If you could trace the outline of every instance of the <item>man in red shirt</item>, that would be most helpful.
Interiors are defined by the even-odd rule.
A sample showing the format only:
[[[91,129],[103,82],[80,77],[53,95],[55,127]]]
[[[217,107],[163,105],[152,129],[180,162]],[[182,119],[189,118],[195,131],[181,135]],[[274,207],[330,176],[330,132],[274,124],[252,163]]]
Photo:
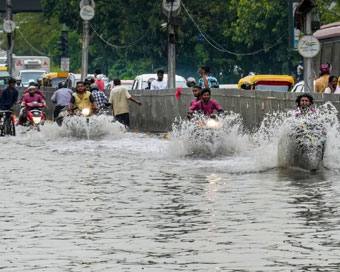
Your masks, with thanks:
[[[192,114],[194,110],[195,111],[203,112],[205,114],[203,115],[210,116],[215,110],[218,112],[223,112],[223,110],[221,106],[214,100],[212,100],[210,99],[211,93],[210,88],[204,88],[201,92],[201,100],[192,105],[189,109],[189,114]]]
[[[28,93],[24,94],[23,98],[22,99],[21,108],[19,116],[17,125],[22,125],[25,121],[27,117],[26,110],[26,106],[28,103],[39,102],[37,103],[42,103],[44,107],[46,107],[46,103],[42,97],[38,94],[36,93],[37,87],[33,85],[28,88]]]

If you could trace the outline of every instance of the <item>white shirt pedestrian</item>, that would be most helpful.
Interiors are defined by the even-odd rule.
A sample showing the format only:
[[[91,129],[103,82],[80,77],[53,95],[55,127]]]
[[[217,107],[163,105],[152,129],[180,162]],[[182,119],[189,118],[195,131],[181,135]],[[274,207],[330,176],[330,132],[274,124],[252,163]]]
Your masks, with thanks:
[[[167,81],[163,80],[162,81],[154,80],[151,84],[151,90],[155,90],[166,89],[168,88],[167,83]]]

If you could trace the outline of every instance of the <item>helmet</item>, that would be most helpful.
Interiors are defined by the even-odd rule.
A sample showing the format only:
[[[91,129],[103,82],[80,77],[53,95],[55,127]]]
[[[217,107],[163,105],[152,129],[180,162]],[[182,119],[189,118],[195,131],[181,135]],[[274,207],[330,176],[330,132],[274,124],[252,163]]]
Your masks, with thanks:
[[[332,68],[330,64],[328,63],[324,64],[321,64],[319,68],[321,74],[329,74],[331,72],[331,68]]]
[[[196,85],[196,81],[195,78],[192,77],[188,77],[186,81],[186,84],[189,88],[195,86]]]
[[[94,83],[95,81],[94,77],[90,76],[89,76],[84,80],[90,82],[90,84]]]
[[[90,85],[91,91],[97,89],[95,90],[99,90],[99,88],[97,84],[94,83]]]
[[[67,86],[65,81],[62,81],[58,83],[58,88],[66,88]]]

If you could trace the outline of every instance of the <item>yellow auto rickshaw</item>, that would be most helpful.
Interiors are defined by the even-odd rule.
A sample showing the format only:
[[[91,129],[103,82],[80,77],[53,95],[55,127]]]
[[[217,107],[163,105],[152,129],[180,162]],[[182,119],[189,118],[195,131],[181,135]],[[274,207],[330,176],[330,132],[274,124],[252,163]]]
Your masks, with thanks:
[[[68,72],[51,72],[53,73],[48,73],[43,76],[41,80],[41,86],[50,87],[58,87],[58,83],[59,83],[62,81],[66,81],[67,78],[69,74]]]
[[[283,92],[286,91],[290,91],[291,89],[294,85],[294,80],[292,76],[286,75],[251,75],[240,79],[238,83],[238,88],[240,89],[253,90],[258,90],[279,91]]]

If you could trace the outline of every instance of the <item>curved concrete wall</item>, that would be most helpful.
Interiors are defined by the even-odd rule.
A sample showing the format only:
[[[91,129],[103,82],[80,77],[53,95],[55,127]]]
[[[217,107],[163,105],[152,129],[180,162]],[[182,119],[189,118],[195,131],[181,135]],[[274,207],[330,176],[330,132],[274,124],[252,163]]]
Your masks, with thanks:
[[[177,117],[185,118],[193,95],[190,89],[182,89],[182,94],[178,100],[174,97],[175,90],[161,90],[157,91],[145,90],[137,90],[130,93],[143,103],[142,107],[131,102],[131,111],[130,115],[132,128],[144,131],[158,132],[162,132],[170,130],[174,119]],[[260,125],[264,117],[267,113],[289,109],[294,109],[296,106],[295,101],[298,94],[287,92],[261,91],[254,91],[234,89],[212,89],[212,98],[221,104],[224,110],[230,110],[236,113],[240,113],[243,118],[245,127],[252,129]],[[315,104],[322,104],[327,101],[331,101],[340,113],[340,95],[330,94],[319,94],[313,93]]]
[[[164,132],[171,129],[172,124],[176,117],[186,117],[190,102],[193,97],[191,89],[182,89],[182,94],[179,99],[175,99],[174,95],[177,90],[171,89],[165,90],[137,90],[131,91],[130,94],[143,102],[141,107],[130,101],[130,110],[131,128],[141,131],[160,132]],[[245,126],[250,129],[257,127],[263,120],[265,114],[276,111],[281,111],[295,108],[295,99],[298,94],[287,92],[259,91],[254,91],[234,89],[212,89],[212,98],[220,103],[224,110],[230,110],[240,114],[243,118]],[[340,113],[340,95],[332,94],[320,94],[312,93],[316,104],[322,104],[327,101],[331,101]],[[52,119],[54,105],[50,100],[55,90],[54,88],[41,88],[45,94],[48,107],[46,113],[48,119]],[[21,87],[19,98],[22,96],[23,90]],[[18,112],[19,106],[14,108]]]

